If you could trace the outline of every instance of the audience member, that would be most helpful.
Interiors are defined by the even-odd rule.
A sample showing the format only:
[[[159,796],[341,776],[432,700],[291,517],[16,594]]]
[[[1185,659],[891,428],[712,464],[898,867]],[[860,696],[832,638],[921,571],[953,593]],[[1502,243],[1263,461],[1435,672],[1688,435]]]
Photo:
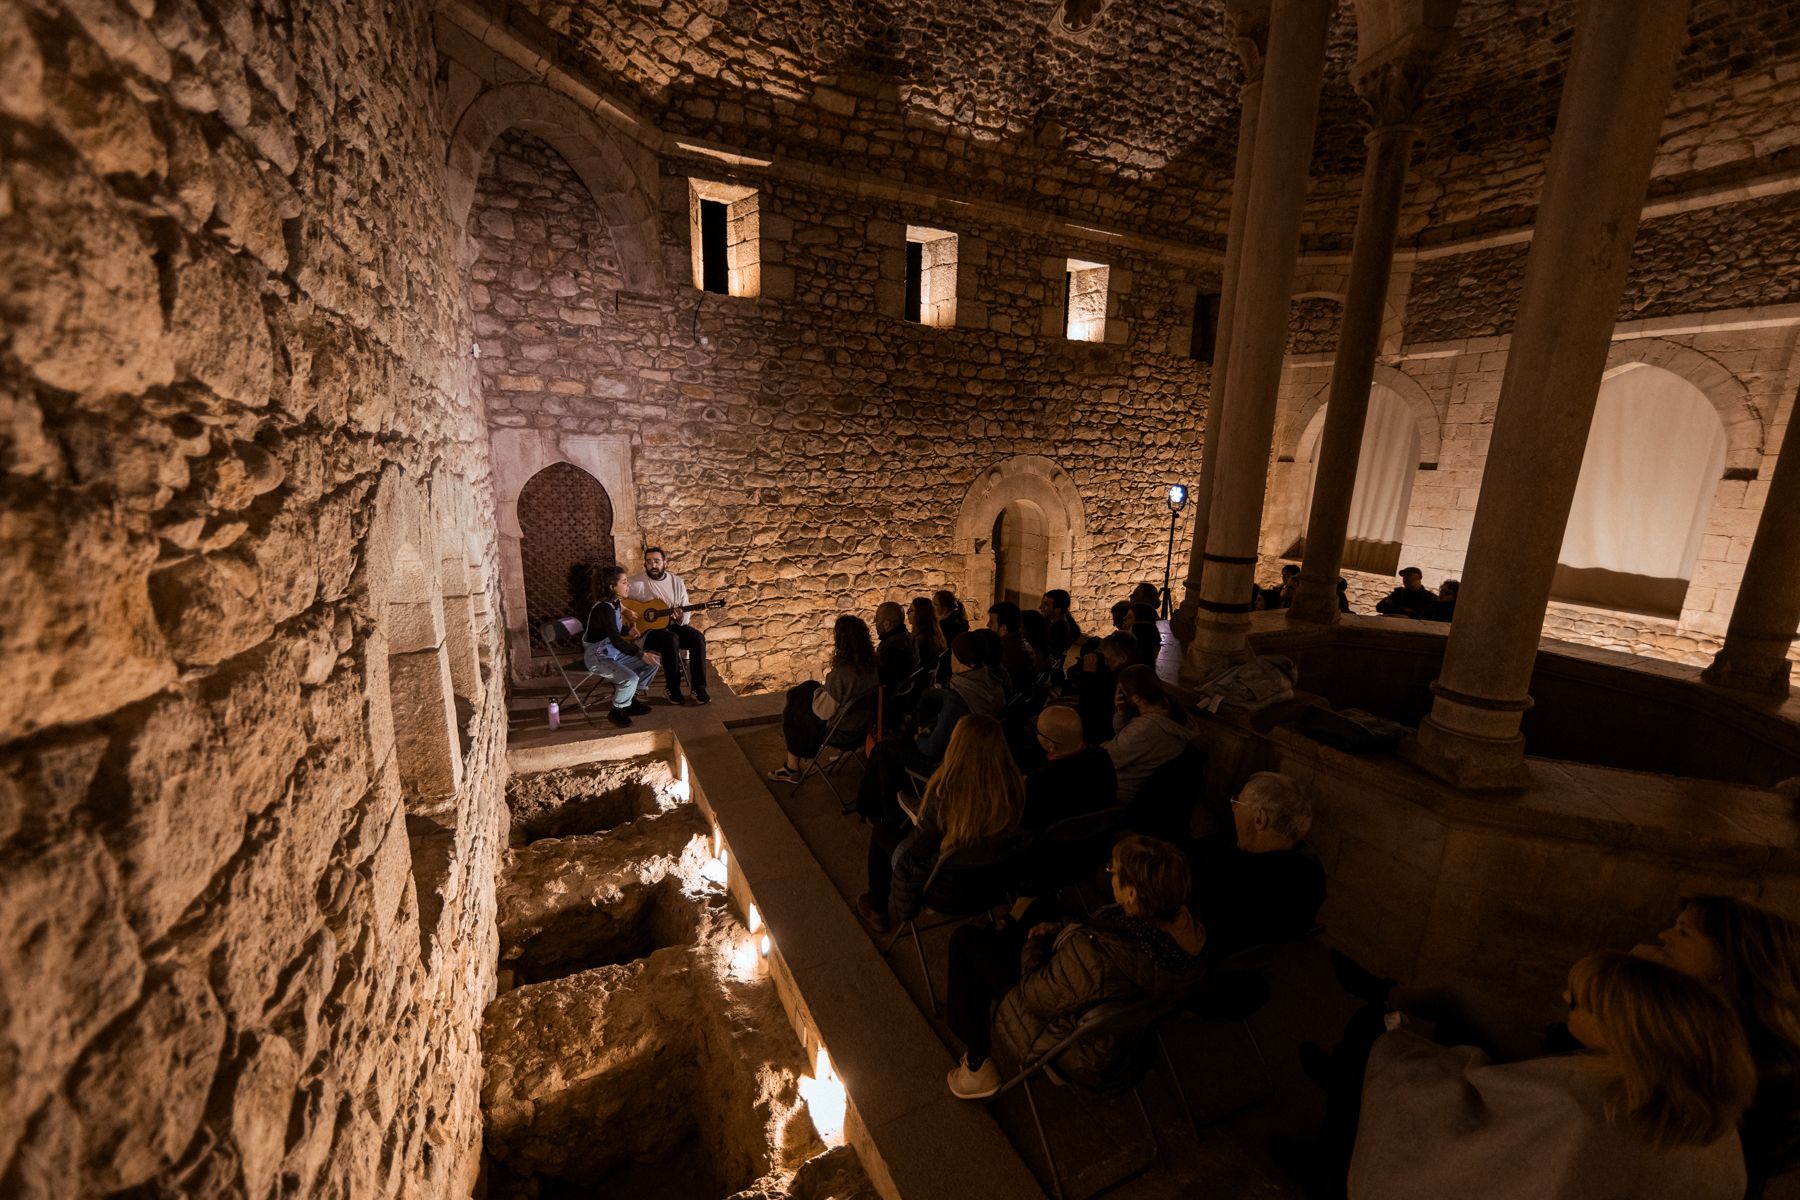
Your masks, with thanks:
[[[1231,801],[1233,831],[1205,839],[1195,847],[1192,911],[1208,930],[1214,954],[1219,958],[1253,945],[1299,939],[1311,932],[1326,894],[1325,873],[1319,861],[1300,849],[1312,822],[1311,803],[1291,778],[1271,771],[1252,775]]]
[[[1480,1180],[1479,1195],[1500,1200],[1735,1200],[1743,1195],[1747,1180],[1735,1126],[1755,1087],[1755,1073],[1738,1020],[1716,991],[1670,967],[1611,951],[1577,962],[1568,980],[1569,1028],[1587,1052],[1496,1065],[1474,1047],[1443,1047],[1404,1027],[1376,1038],[1385,1023],[1380,1012],[1367,1010],[1352,1021],[1368,1064],[1359,1077],[1360,1101],[1339,1106],[1356,1128],[1348,1182],[1350,1200],[1429,1200],[1469,1192],[1471,1181]]]
[[[837,744],[851,745],[861,741],[874,714],[874,693],[880,682],[878,658],[867,625],[860,617],[844,614],[837,617],[833,627],[833,649],[823,683],[811,679],[788,689],[783,715],[783,730],[787,753],[784,765],[769,772],[767,777],[777,782],[798,783],[808,762],[818,754],[825,740],[829,723],[845,706],[856,706],[842,718]]]
[[[1119,672],[1115,698],[1114,737],[1104,745],[1116,771],[1118,802],[1127,806],[1135,802],[1155,769],[1177,757],[1190,744],[1193,734],[1184,714],[1169,698],[1152,668],[1136,663]]]
[[[1064,589],[1050,589],[1042,598],[1039,610],[1049,623],[1050,643],[1053,652],[1065,662],[1072,648],[1081,646],[1081,627],[1072,615],[1070,594]]]
[[[1657,946],[1640,946],[1633,952],[1670,966],[1719,990],[1737,1012],[1758,1074],[1754,1096],[1740,1128],[1752,1200],[1761,1195],[1765,1181],[1792,1168],[1800,1159],[1800,925],[1739,898],[1705,894],[1689,898],[1671,927],[1659,934]]]
[[[1012,760],[1000,722],[989,716],[971,715],[957,724],[941,763],[929,778],[919,803],[917,825],[901,814],[873,825],[868,856],[868,890],[855,901],[858,913],[879,933],[890,930],[892,918],[904,921],[918,915],[925,884],[941,854],[1003,837],[1019,829],[1025,802],[1025,782]]]
[[[879,707],[883,723],[883,734],[900,728],[908,706],[905,690],[918,665],[914,644],[907,632],[905,611],[899,603],[888,601],[878,606],[875,615],[879,680],[883,690]]]
[[[1406,567],[1398,574],[1403,585],[1391,591],[1388,596],[1377,603],[1376,609],[1379,614],[1424,619],[1438,598],[1422,585],[1422,571],[1415,567]]]
[[[1291,608],[1299,585],[1300,567],[1291,563],[1281,566],[1281,582],[1275,590],[1274,602],[1271,607],[1283,609]]]
[[[934,671],[942,656],[947,653],[948,643],[940,626],[932,601],[924,597],[916,597],[909,605],[908,614],[915,654],[920,669]]]
[[[624,568],[615,565],[602,568],[594,574],[593,594],[601,598],[590,608],[583,634],[585,664],[588,670],[614,683],[614,694],[608,717],[618,727],[630,727],[632,716],[650,713],[650,707],[635,698],[639,690],[647,688],[657,671],[661,658],[653,651],[647,651],[628,635],[633,631],[621,602],[630,594],[630,583]]]
[[[997,1092],[1003,1080],[991,1056],[995,1033],[1019,1061],[1046,1052],[1070,1034],[1087,1010],[1106,1002],[1159,998],[1196,983],[1201,975],[1206,932],[1184,906],[1190,885],[1189,865],[1176,846],[1130,835],[1113,846],[1110,869],[1114,903],[1072,926],[1045,920],[1045,905],[1034,905],[1020,922],[1002,930],[964,924],[953,933],[949,950],[947,1020],[966,1052],[947,1080],[951,1093],[965,1099],[983,1099]],[[1130,1057],[1129,1033],[1087,1038],[1056,1059],[1057,1071],[1087,1086],[1105,1086]],[[992,1016],[994,1001],[1001,997],[997,1016]]]
[[[907,784],[907,769],[923,772],[932,771],[942,759],[957,723],[970,714],[997,717],[1005,702],[1005,691],[997,672],[984,664],[984,642],[976,632],[964,632],[951,646],[952,675],[947,686],[929,693],[926,700],[936,697],[937,705],[930,731],[917,739],[894,738],[882,741],[875,749],[859,787],[857,807],[873,823],[891,819],[898,812],[897,795]]]
[[[1136,659],[1137,643],[1129,634],[1116,631],[1103,639],[1092,640],[1080,660],[1080,670],[1075,679],[1077,708],[1082,718],[1085,740],[1095,747],[1111,739],[1115,712],[1117,674]]]
[[[1008,601],[1001,601],[989,606],[987,629],[998,637],[1000,644],[1000,666],[1010,683],[1010,692],[1015,695],[1030,691],[1035,685],[1038,675],[1035,658],[1021,631],[1022,615],[1018,606]]]
[[[1047,761],[1026,777],[1025,825],[1040,830],[1067,818],[1116,805],[1116,778],[1110,757],[1102,749],[1085,741],[1082,718],[1073,708],[1060,705],[1045,708],[1036,719],[1037,740]]]
[[[1425,619],[1447,623],[1452,621],[1460,584],[1459,580],[1447,579],[1442,582],[1435,598],[1426,611]]]
[[[1034,660],[1035,678],[1042,678],[1047,675],[1060,679],[1063,658],[1052,649],[1049,623],[1037,609],[1025,609],[1020,612],[1020,632]]]
[[[1337,582],[1337,594],[1339,613],[1349,613],[1353,612],[1348,596],[1348,582],[1346,577],[1340,575]]]
[[[940,590],[933,593],[932,603],[946,647],[953,646],[957,638],[971,628],[964,605],[950,590]],[[939,659],[937,677],[939,684],[948,680],[951,668],[951,659],[947,654]]]
[[[1147,582],[1141,582],[1134,587],[1129,597],[1129,603],[1134,605],[1143,604],[1155,610],[1160,602],[1160,591],[1154,584]]]
[[[1132,623],[1130,631],[1138,644],[1137,660],[1153,668],[1160,654],[1162,643],[1162,638],[1155,607],[1148,605],[1134,604],[1131,611]]]

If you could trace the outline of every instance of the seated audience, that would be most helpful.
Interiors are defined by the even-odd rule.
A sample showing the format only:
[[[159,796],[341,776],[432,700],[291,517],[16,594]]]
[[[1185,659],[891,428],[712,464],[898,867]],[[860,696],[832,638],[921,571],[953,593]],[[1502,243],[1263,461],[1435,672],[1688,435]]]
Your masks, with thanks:
[[[1134,587],[1129,597],[1129,603],[1133,605],[1146,605],[1154,611],[1160,602],[1160,591],[1154,584],[1147,582],[1141,582]]]
[[[1079,662],[1080,669],[1075,678],[1077,708],[1082,718],[1085,740],[1091,745],[1098,746],[1112,737],[1118,673],[1135,661],[1137,643],[1129,634],[1114,632],[1105,638],[1093,641]]]
[[[1035,678],[1042,678],[1048,675],[1060,678],[1063,658],[1052,649],[1049,623],[1037,609],[1021,610],[1020,631],[1026,645],[1030,651],[1034,662]]]
[[[1742,899],[1717,895],[1698,895],[1688,899],[1673,925],[1659,935],[1657,946],[1639,946],[1633,953],[1659,961],[1717,989],[1735,1009],[1743,1028],[1758,1077],[1754,1096],[1740,1128],[1752,1200],[1761,1195],[1766,1181],[1800,1164],[1800,925]]]
[[[885,733],[900,728],[908,708],[905,690],[918,665],[914,644],[906,629],[906,613],[900,604],[889,601],[878,606],[875,615],[879,680],[883,690],[880,708]]]
[[[1391,591],[1388,596],[1377,603],[1376,609],[1379,614],[1425,619],[1438,598],[1422,585],[1422,571],[1415,567],[1408,567],[1398,573],[1403,585]]]
[[[1036,734],[1046,762],[1026,776],[1025,825],[1039,831],[1061,820],[1116,805],[1116,778],[1110,758],[1103,749],[1086,743],[1081,716],[1073,708],[1059,705],[1046,708],[1036,718]]]
[[[1010,683],[1010,692],[1015,695],[1027,692],[1034,687],[1038,674],[1035,657],[1022,632],[1022,615],[1018,606],[1008,601],[994,603],[988,610],[987,630],[998,637],[1000,644],[1000,665]]]
[[[1299,585],[1300,567],[1291,563],[1281,566],[1281,582],[1275,590],[1274,602],[1270,607],[1284,609],[1291,608]]]
[[[1320,862],[1300,849],[1312,822],[1311,803],[1291,778],[1272,771],[1253,774],[1231,801],[1233,832],[1205,839],[1195,847],[1192,910],[1208,930],[1214,955],[1221,958],[1249,946],[1300,939],[1311,932],[1326,894],[1325,874]]]
[[[624,568],[614,565],[594,571],[592,593],[599,597],[590,609],[583,629],[584,662],[588,670],[613,683],[615,689],[608,719],[616,726],[630,727],[632,716],[650,713],[650,707],[635,697],[640,690],[648,688],[660,665],[660,655],[646,649],[630,635],[636,632],[621,602],[628,597],[631,585]]]
[[[942,759],[957,723],[970,714],[997,717],[1005,702],[1005,690],[997,671],[984,666],[985,643],[975,632],[964,632],[951,646],[952,674],[947,686],[927,694],[926,701],[936,698],[937,705],[929,732],[915,739],[895,738],[882,741],[876,748],[859,786],[857,806],[862,815],[874,822],[888,820],[898,813],[897,795],[907,784],[907,769],[923,772],[932,771]]]
[[[952,646],[961,634],[970,630],[970,624],[964,606],[950,590],[940,590],[933,593],[932,600],[933,609],[946,647]],[[942,684],[950,675],[951,661],[947,653],[938,660],[937,680]]]
[[[922,906],[924,886],[940,854],[1003,837],[1019,829],[1025,802],[1025,784],[1010,755],[1000,723],[992,717],[976,715],[960,721],[950,739],[942,764],[932,773],[919,803],[917,825],[903,815],[873,825],[868,856],[868,890],[855,901],[858,913],[879,933],[892,929],[891,917],[903,921],[915,917]]]
[[[951,1092],[962,1099],[980,1099],[995,1094],[1003,1080],[991,1055],[995,1033],[1019,1062],[1052,1048],[1072,1031],[1086,1011],[1104,1002],[1159,998],[1198,981],[1207,933],[1184,906],[1190,884],[1189,864],[1171,844],[1133,835],[1114,845],[1109,869],[1114,902],[1080,923],[1066,925],[1046,919],[1048,906],[1035,903],[1022,920],[1003,930],[964,924],[953,933],[949,950],[947,1020],[966,1051],[947,1079]],[[1106,1084],[1131,1048],[1124,1034],[1089,1038],[1057,1058],[1057,1071],[1090,1087]]]
[[[1115,631],[1126,633],[1133,638],[1135,645],[1133,661],[1149,666],[1154,666],[1161,647],[1161,636],[1153,608],[1128,602],[1119,602],[1113,606],[1111,612]]]
[[[1441,584],[1436,597],[1427,610],[1425,619],[1449,623],[1452,619],[1460,584],[1459,580],[1447,579]]]
[[[1338,606],[1340,613],[1349,613],[1353,612],[1348,596],[1348,582],[1346,577],[1340,576],[1337,582],[1337,590]]]
[[[921,670],[934,671],[941,658],[948,650],[948,644],[939,623],[932,602],[926,597],[917,597],[911,601],[908,610],[908,618],[916,659]]]
[[[1345,1087],[1360,1086],[1360,1101],[1342,1103],[1335,1113],[1356,1125],[1348,1182],[1350,1200],[1430,1200],[1470,1193],[1501,1200],[1730,1200],[1743,1196],[1747,1177],[1735,1127],[1755,1087],[1754,1069],[1737,1019],[1718,992],[1670,967],[1612,951],[1577,962],[1568,980],[1569,1028],[1586,1052],[1497,1064],[1473,1047],[1443,1047],[1403,1026],[1381,1037],[1382,1014],[1361,1014],[1351,1022],[1366,1046],[1367,1069]],[[1339,1146],[1348,1145],[1348,1130],[1332,1130]]]
[[[1116,772],[1119,804],[1134,804],[1155,769],[1177,757],[1191,743],[1193,732],[1182,710],[1169,698],[1152,668],[1135,663],[1119,672],[1115,698],[1114,737],[1104,745]]]
[[[1049,624],[1050,647],[1060,660],[1066,661],[1071,649],[1081,645],[1082,631],[1072,614],[1070,594],[1064,589],[1052,589],[1044,594],[1039,609]]]
[[[846,715],[835,739],[839,747],[860,744],[875,710],[874,690],[879,686],[879,664],[867,624],[860,617],[844,614],[837,617],[833,627],[833,649],[823,683],[811,679],[788,689],[783,715],[783,730],[787,753],[784,765],[768,772],[768,778],[777,782],[798,783],[807,765],[822,749],[830,722],[845,706],[856,704],[857,710]]]

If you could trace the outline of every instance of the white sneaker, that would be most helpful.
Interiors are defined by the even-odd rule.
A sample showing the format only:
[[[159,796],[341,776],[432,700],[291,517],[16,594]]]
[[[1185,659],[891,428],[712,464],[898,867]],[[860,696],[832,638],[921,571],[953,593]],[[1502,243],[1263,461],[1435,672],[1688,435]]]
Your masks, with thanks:
[[[992,1096],[1001,1088],[1002,1080],[997,1067],[991,1057],[978,1069],[969,1068],[966,1055],[947,1076],[948,1089],[959,1098],[969,1100],[981,1100]]]

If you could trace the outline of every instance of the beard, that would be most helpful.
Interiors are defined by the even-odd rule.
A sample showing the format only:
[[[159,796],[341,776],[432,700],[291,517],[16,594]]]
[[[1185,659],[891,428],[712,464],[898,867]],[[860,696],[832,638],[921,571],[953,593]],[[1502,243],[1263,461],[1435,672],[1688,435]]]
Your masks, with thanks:
[[[666,568],[661,568],[651,569],[646,567],[646,577],[653,581],[660,581],[666,576]]]

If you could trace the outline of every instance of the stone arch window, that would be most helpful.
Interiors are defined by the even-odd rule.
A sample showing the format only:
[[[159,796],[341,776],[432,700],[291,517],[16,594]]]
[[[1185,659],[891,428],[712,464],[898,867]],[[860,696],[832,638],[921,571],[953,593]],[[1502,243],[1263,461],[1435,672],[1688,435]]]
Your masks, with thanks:
[[[1695,384],[1663,368],[1639,363],[1622,366],[1602,382],[1552,588],[1552,598],[1597,607],[1678,618],[1700,555],[1714,493],[1727,464],[1727,433],[1714,405]]]
[[[972,483],[958,515],[953,535],[955,547],[964,557],[964,577],[960,594],[987,604],[989,597],[1003,597],[1004,563],[997,558],[993,543],[998,529],[1004,557],[1008,521],[1021,531],[1018,552],[1022,563],[1028,506],[1034,522],[1041,519],[1043,582],[1032,582],[1035,590],[1071,589],[1074,564],[1086,547],[1087,533],[1083,503],[1071,478],[1051,460],[1037,456],[1018,456],[988,466]]]
[[[1037,608],[1047,587],[1049,553],[1048,522],[1042,507],[1030,500],[1020,499],[1009,503],[996,515],[990,539],[994,562],[994,586],[991,602],[1008,601],[1023,608]]]
[[[615,561],[612,502],[604,487],[593,475],[566,461],[546,466],[527,481],[517,497],[521,554],[528,619],[534,628],[541,621],[584,612],[593,599],[585,593],[589,568],[610,565]]]
[[[1398,570],[1414,479],[1420,459],[1420,441],[1414,409],[1388,387],[1378,383],[1373,386],[1363,432],[1347,530],[1343,567],[1388,576]],[[1302,460],[1308,464],[1303,513],[1310,513],[1312,492],[1317,476],[1319,438],[1329,405],[1319,407],[1302,438]],[[1295,544],[1284,557],[1299,558],[1304,554],[1304,540]]]

